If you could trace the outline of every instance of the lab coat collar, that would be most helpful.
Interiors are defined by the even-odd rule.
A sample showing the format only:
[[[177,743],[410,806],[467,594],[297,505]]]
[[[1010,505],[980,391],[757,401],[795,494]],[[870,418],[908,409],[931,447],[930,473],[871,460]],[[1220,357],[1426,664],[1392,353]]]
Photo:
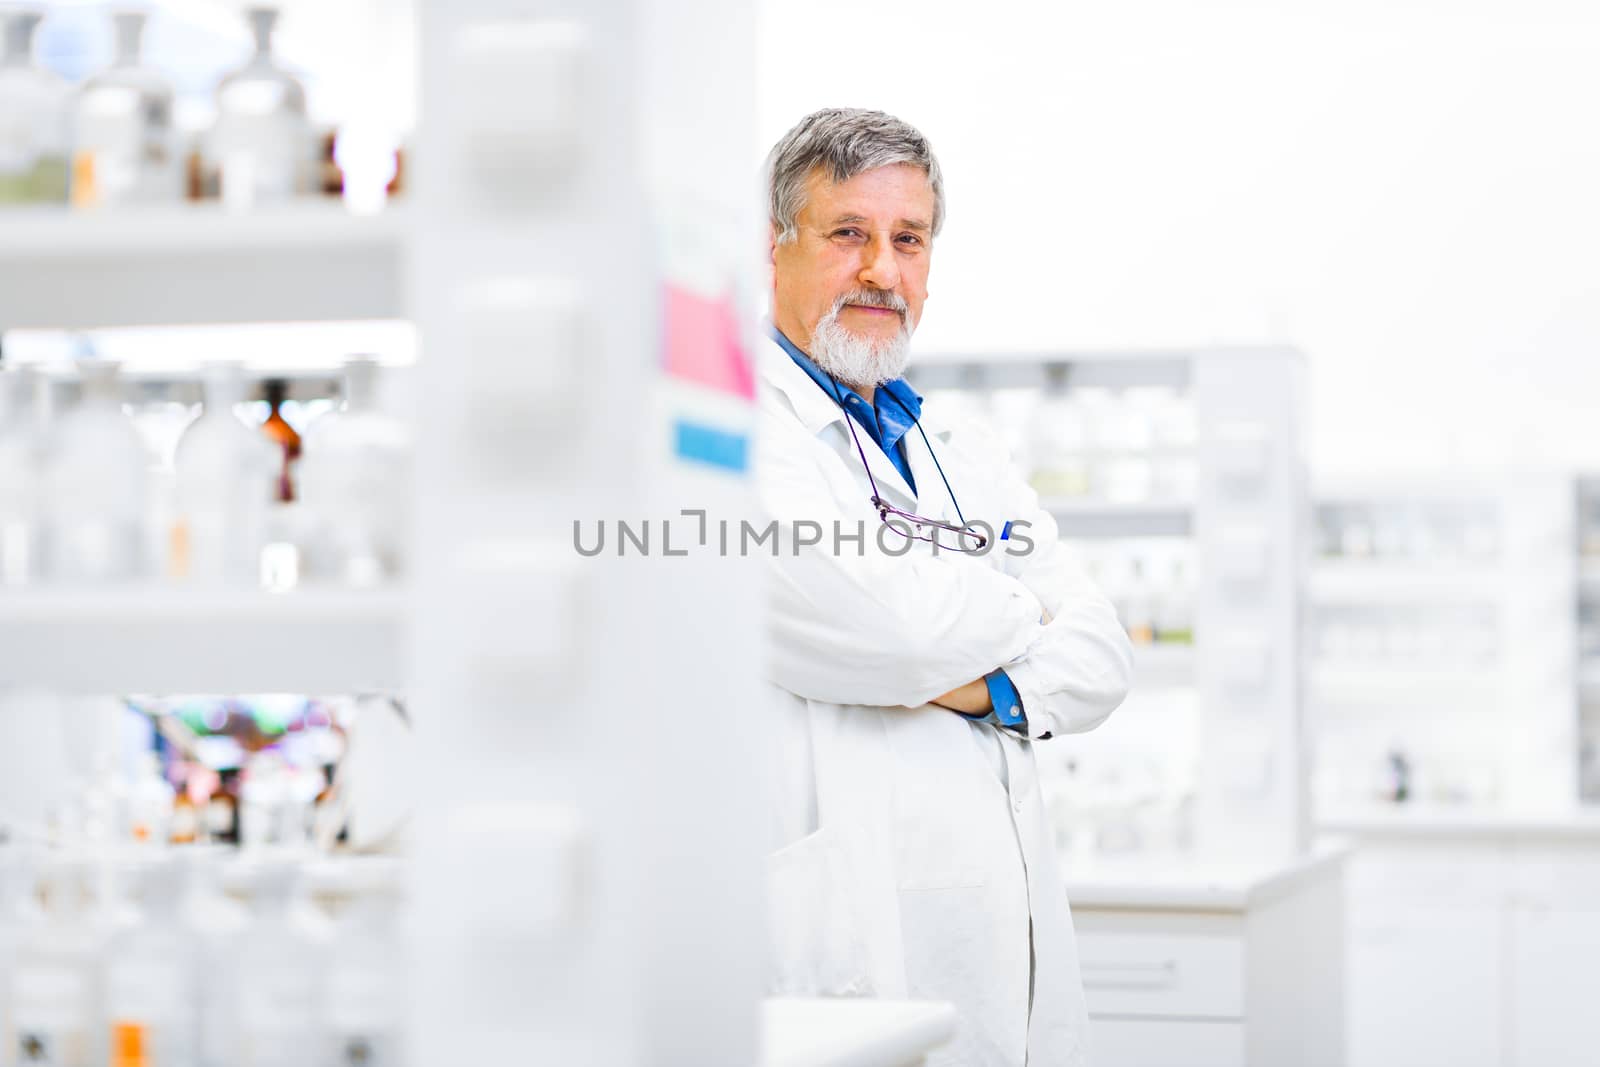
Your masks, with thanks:
[[[768,343],[760,348],[759,369],[763,380],[784,395],[808,433],[815,436],[834,423],[842,423],[846,417],[843,411],[791,357],[775,339],[768,338]],[[915,507],[917,496],[894,465],[869,436],[862,441],[862,449],[879,490],[888,498],[893,494],[902,499],[889,501],[908,510]],[[913,429],[906,436],[914,476],[921,477],[915,449],[909,447],[912,437],[920,438]],[[860,463],[846,425],[840,428],[852,463]]]

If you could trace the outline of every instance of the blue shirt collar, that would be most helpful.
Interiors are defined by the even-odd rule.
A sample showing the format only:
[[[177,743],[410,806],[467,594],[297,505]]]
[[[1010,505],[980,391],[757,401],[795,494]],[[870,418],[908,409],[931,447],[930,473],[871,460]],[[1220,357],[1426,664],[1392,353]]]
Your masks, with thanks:
[[[863,396],[850,387],[833,379],[773,324],[769,321],[767,325],[769,334],[801,369],[831,398],[842,404],[858,418],[875,408],[876,421],[883,421],[893,438],[887,441],[879,440],[880,445],[886,448],[892,447],[921,415],[923,397],[916,393],[902,376],[879,387],[871,409]],[[875,438],[879,437],[878,426],[865,423]],[[886,391],[891,399],[883,399]]]

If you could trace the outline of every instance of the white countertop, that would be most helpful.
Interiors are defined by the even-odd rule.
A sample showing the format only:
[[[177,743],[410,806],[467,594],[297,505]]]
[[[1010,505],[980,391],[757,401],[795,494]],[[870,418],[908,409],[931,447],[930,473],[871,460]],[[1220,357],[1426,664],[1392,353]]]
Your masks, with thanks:
[[[1565,839],[1600,838],[1600,807],[1572,808],[1542,812],[1511,811],[1487,808],[1395,805],[1342,809],[1319,814],[1316,823],[1319,832],[1357,837],[1526,838]]]
[[[957,1020],[953,1007],[946,1003],[844,998],[826,999],[772,998],[763,1003],[763,1052],[761,1067],[907,1067],[954,1036]]]
[[[1066,887],[1072,910],[1158,910],[1243,912],[1279,899],[1312,882],[1337,875],[1349,850],[1332,844],[1307,854],[1276,862],[1266,861],[1212,860],[1203,856],[1176,854],[1146,856],[1125,860],[1098,860],[1088,865],[1067,863]]]

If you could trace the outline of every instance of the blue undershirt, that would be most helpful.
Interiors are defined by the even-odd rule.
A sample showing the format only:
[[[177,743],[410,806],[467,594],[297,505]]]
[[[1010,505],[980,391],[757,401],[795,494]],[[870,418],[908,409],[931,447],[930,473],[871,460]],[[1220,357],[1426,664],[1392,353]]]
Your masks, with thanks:
[[[838,382],[823,371],[773,324],[769,324],[769,333],[791,358],[823,391],[837,402],[868,433],[915,493],[915,486],[903,438],[921,416],[922,399],[902,377],[877,387],[872,404],[851,387]],[[993,708],[986,716],[969,716],[1027,733],[1027,720],[1017,688],[1003,669],[995,669],[984,677]]]

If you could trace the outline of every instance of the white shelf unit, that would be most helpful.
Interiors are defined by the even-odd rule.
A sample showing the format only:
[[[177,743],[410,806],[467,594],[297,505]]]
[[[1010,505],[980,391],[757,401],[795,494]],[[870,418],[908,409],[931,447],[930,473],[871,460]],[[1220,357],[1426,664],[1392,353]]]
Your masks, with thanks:
[[[368,320],[405,318],[404,267],[407,212],[398,204],[375,216],[353,216],[338,203],[311,202],[245,214],[210,205],[180,205],[142,210],[75,212],[64,209],[7,209],[0,212],[0,329],[77,329],[194,324]]]
[[[156,587],[0,592],[0,685],[196,691],[401,689],[429,769],[413,785],[411,976],[424,1009],[409,1020],[411,1062],[694,1063],[758,1062],[763,819],[760,791],[761,716],[731,715],[714,731],[681,729],[704,706],[758,706],[761,627],[727,623],[759,617],[758,582],[717,580],[702,567],[576,567],[569,520],[683,502],[681,474],[654,433],[610,434],[586,418],[585,394],[656,415],[660,398],[660,251],[707,234],[716,210],[732,235],[729,276],[757,269],[745,239],[760,220],[746,177],[755,151],[753,13],[732,0],[676,7],[598,0],[558,14],[485,0],[417,3],[423,89],[414,203],[368,218],[317,202],[243,215],[195,205],[130,212],[0,211],[0,331],[414,318],[427,341],[417,368],[428,401],[418,427],[411,587],[384,591],[205,592]],[[947,1012],[913,1010],[914,1035],[884,1053],[901,1063],[941,1037]],[[878,1026],[865,1024],[819,1062],[877,1064]],[[593,298],[579,326],[559,317],[571,282]],[[725,505],[745,484],[727,477],[694,502]],[[704,671],[704,633],[721,624],[720,667]],[[663,175],[696,174],[692,189],[664,188]],[[786,1013],[774,1039],[801,1044]],[[561,479],[577,473],[591,496]]]
[[[1051,497],[1040,501],[1056,520],[1063,536],[1082,538],[1189,537],[1193,532],[1193,506],[1186,503],[1147,502],[1129,503],[1081,498]]]
[[[185,205],[121,211],[73,212],[66,209],[8,208],[0,211],[0,329],[67,330],[112,327],[402,318],[406,310],[401,278],[409,217],[401,208],[370,217],[353,216],[336,203],[306,202],[251,214],[230,213],[212,205]],[[408,594],[403,590],[302,589],[280,594],[251,590],[208,590],[151,582],[76,589],[42,587],[0,592],[0,685],[40,685],[73,692],[269,691],[342,692],[403,689],[408,677],[404,649]],[[125,375],[130,389],[147,380],[169,382],[186,375],[165,369],[151,373],[131,365]],[[288,374],[326,384],[333,374]]]
[[[1196,845],[1215,854],[1256,854],[1278,858],[1298,853],[1307,839],[1301,751],[1299,617],[1306,556],[1306,478],[1299,418],[1303,408],[1303,359],[1292,349],[1263,347],[1115,352],[1058,352],[988,357],[943,353],[917,357],[908,374],[919,391],[960,390],[969,398],[1012,391],[1174,389],[1193,405],[1195,484],[1193,496],[1126,503],[1086,497],[1048,497],[1044,501],[1067,541],[1123,540],[1184,539],[1192,550],[1194,646],[1136,646],[1135,697],[1175,687],[1190,690],[1199,723],[1184,730],[1182,762],[1193,769]],[[1043,769],[1060,789],[1067,761],[1120,742],[1115,715],[1100,732],[1038,749]]]
[[[402,590],[298,590],[290,593],[191,590],[165,585],[140,585],[126,587],[8,591],[0,600],[0,690],[8,686],[45,686],[58,691],[82,693],[253,692],[303,692],[398,691],[405,683],[403,644],[407,597]]]
[[[1555,472],[1467,476],[1456,471],[1325,480],[1316,487],[1319,554],[1313,561],[1309,586],[1308,704],[1317,740],[1316,792],[1319,810],[1334,811],[1375,803],[1400,759],[1405,768],[1407,804],[1468,804],[1517,810],[1568,807],[1576,799],[1576,716],[1573,698],[1574,651],[1571,481]]]
[[[427,401],[417,427],[412,584],[405,592],[207,593],[162,588],[0,593],[0,682],[22,684],[225,690],[401,686],[427,768],[411,785],[409,977],[419,1009],[407,1021],[409,1062],[659,1063],[910,1064],[951,1032],[951,1011],[935,1004],[872,1012],[828,1003],[769,1008],[770,1041],[761,1049],[765,811],[760,752],[769,751],[762,705],[759,561],[582,562],[571,549],[571,520],[670,514],[689,503],[749,515],[746,478],[692,467],[671,450],[673,417],[751,421],[746,397],[700,392],[663,374],[662,294],[669,283],[715,301],[737,296],[740,322],[759,266],[747,239],[764,221],[748,178],[756,153],[754,11],[736,0],[670,6],[612,0],[561,6],[432,0],[414,5],[422,87],[413,202],[403,211],[359,219],[323,203],[246,216],[193,206],[139,214],[0,213],[0,330],[415,318],[425,342],[416,373]],[[642,413],[639,433],[619,434],[590,416],[601,401]],[[716,729],[683,726],[718,708]],[[717,668],[708,671],[706,633],[716,634]]]

